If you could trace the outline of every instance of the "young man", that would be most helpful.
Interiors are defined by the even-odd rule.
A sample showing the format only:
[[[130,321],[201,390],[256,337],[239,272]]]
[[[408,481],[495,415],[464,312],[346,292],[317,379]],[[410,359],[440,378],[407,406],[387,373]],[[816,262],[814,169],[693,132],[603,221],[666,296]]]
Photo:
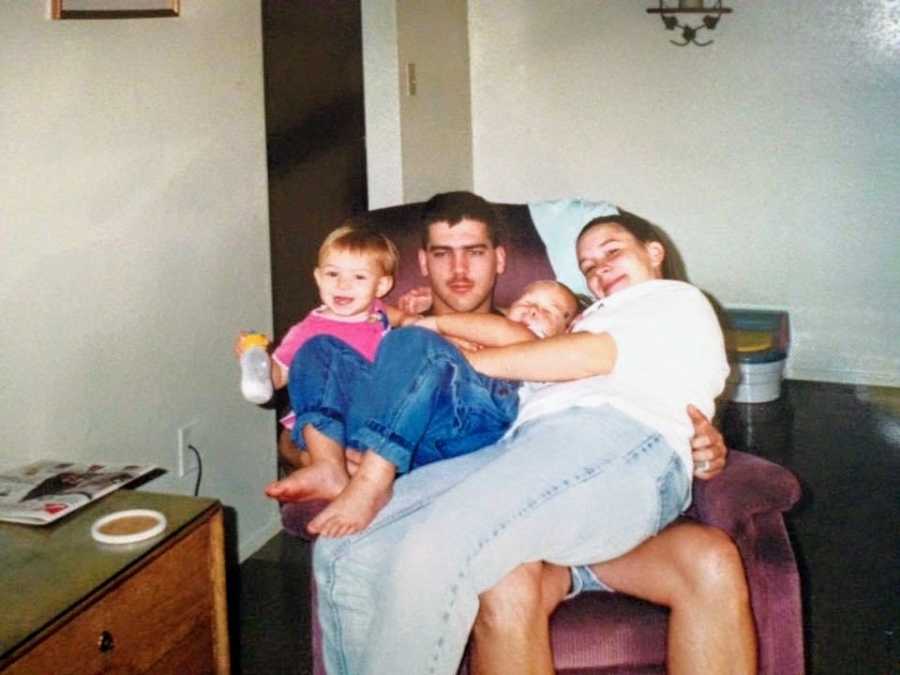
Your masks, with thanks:
[[[670,673],[755,672],[755,635],[742,565],[734,544],[722,532],[701,524],[677,522],[652,539],[620,558],[593,567],[594,574],[612,588],[671,608],[668,657]],[[493,311],[493,291],[497,276],[505,271],[506,253],[498,239],[496,217],[490,204],[472,193],[449,193],[436,196],[426,204],[423,216],[423,245],[419,255],[420,266],[431,285],[432,312],[437,315],[464,311],[487,312]],[[571,588],[570,570],[543,563],[524,564],[481,597],[481,609],[474,628],[473,672],[482,675],[509,673],[553,673],[549,643],[548,616]],[[693,444],[697,478],[708,478],[718,473],[725,464],[725,449],[720,435],[701,414],[692,414],[695,430]]]

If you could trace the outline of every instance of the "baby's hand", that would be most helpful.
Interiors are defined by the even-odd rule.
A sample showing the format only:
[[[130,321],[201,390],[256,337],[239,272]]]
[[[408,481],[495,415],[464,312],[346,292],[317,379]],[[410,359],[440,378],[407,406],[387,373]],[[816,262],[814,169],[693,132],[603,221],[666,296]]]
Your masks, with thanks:
[[[245,337],[255,333],[252,331],[240,331],[236,339],[234,344],[233,349],[235,356],[239,359],[243,354],[244,350],[243,345],[243,341]]]
[[[398,300],[398,308],[405,313],[415,315],[422,314],[432,307],[432,296],[430,287],[418,287],[404,293]]]
[[[233,348],[234,353],[236,358],[240,359],[243,353],[243,347],[242,343],[245,336],[250,333],[247,331],[240,331],[235,341]]]

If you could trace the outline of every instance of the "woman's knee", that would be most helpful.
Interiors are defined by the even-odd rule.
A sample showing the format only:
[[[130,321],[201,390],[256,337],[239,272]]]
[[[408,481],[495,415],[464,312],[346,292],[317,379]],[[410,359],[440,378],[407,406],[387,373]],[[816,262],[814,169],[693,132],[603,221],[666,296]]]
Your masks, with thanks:
[[[713,602],[731,601],[740,603],[747,601],[749,596],[743,564],[738,548],[731,538],[724,531],[711,527],[704,527],[695,534],[697,540],[692,548],[691,554],[682,571],[689,587],[689,591]]]
[[[534,562],[522,564],[509,573],[494,586],[479,596],[480,604],[476,622],[483,625],[500,627],[514,625],[542,611],[542,563]]]

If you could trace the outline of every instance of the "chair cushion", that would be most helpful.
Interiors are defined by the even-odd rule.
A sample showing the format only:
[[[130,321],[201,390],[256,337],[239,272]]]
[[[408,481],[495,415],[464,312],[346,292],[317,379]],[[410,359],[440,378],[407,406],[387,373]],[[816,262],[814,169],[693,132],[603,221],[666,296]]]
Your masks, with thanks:
[[[551,635],[556,672],[570,674],[582,672],[598,673],[608,668],[618,673],[641,673],[664,672],[666,635],[668,610],[658,606],[616,593],[591,592],[584,593],[560,606],[551,619]]]

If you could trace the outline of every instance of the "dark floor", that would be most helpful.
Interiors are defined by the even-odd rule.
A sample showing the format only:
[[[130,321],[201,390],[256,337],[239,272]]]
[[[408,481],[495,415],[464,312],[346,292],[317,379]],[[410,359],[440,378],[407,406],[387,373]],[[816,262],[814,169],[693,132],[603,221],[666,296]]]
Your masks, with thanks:
[[[783,399],[769,404],[733,404],[723,411],[722,426],[730,448],[749,450],[793,469],[803,484],[805,497],[788,518],[803,580],[808,672],[814,675],[900,675],[900,620],[898,544],[900,529],[900,390],[794,381],[785,383]],[[309,674],[308,545],[281,534],[241,565],[233,617],[235,626],[235,671],[247,675]]]

